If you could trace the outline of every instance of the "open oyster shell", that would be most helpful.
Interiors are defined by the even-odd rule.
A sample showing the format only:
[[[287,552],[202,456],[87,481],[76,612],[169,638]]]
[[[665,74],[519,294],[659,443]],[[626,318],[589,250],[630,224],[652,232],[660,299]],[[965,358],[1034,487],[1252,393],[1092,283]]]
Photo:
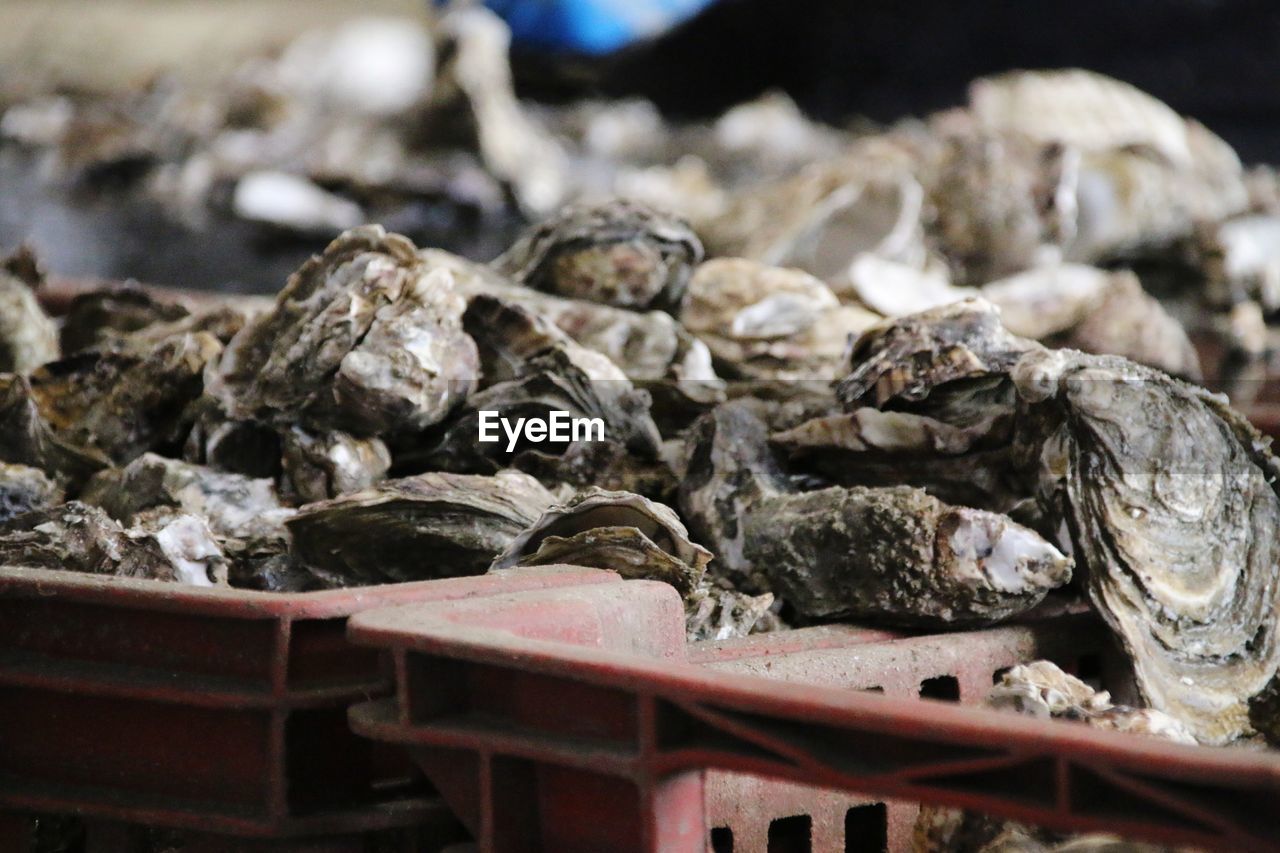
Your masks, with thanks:
[[[702,259],[703,246],[686,221],[630,200],[616,200],[596,205],[571,205],[531,228],[493,264],[500,271],[527,286],[565,296],[637,310],[655,308],[674,311],[680,303],[692,267]]]
[[[1027,442],[1029,461],[1040,474],[1040,499],[1046,513],[1065,525],[1073,552],[1087,574],[1090,598],[1123,644],[1133,664],[1137,685],[1147,704],[1184,722],[1201,743],[1221,744],[1251,733],[1246,704],[1275,676],[1280,657],[1276,636],[1280,599],[1276,594],[1280,565],[1280,500],[1274,486],[1280,468],[1260,435],[1217,396],[1123,359],[1065,351],[1029,352],[1013,371],[1031,437]]]
[[[577,495],[566,503],[550,508],[531,526],[517,535],[493,562],[491,569],[566,563],[613,570],[626,577],[662,580],[677,588],[684,595],[692,594],[712,556],[710,552],[690,540],[686,529],[671,508],[633,493],[591,488]]]
[[[516,471],[502,471],[493,476],[430,473],[383,482],[371,488],[304,507],[286,523],[292,535],[294,555],[327,586],[349,586],[485,573],[493,559],[555,502],[555,497],[530,476]]]
[[[26,373],[42,364],[59,358],[59,342],[57,325],[43,312],[35,292],[44,280],[31,250],[25,246],[0,262],[0,372]]]
[[[460,325],[465,302],[454,290],[452,274],[421,259],[410,241],[374,225],[345,232],[293,274],[278,296],[274,310],[246,326],[228,346],[208,389],[231,420],[257,420],[282,426],[297,424],[318,431],[339,429],[362,435],[426,427],[442,419],[472,388],[478,372],[476,349]]]
[[[768,497],[755,504],[744,521],[746,558],[769,573],[776,591],[801,614],[811,619],[865,619],[912,626],[935,627],[985,624],[1016,615],[1039,603],[1047,592],[1070,581],[1072,561],[1031,530],[995,513],[947,505],[915,488],[828,488],[817,491]]]

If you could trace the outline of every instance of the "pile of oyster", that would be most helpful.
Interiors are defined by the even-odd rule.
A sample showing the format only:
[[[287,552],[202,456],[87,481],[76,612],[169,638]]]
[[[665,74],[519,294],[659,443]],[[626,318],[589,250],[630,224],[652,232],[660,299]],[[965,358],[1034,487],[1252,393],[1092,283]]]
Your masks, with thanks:
[[[1265,439],[1222,397],[1197,384],[1204,372],[1183,320],[1208,315],[1243,372],[1265,366],[1273,299],[1267,233],[1280,192],[1264,172],[1247,173],[1222,140],[1129,86],[1082,72],[1050,72],[979,80],[967,107],[861,137],[820,132],[772,101],[718,123],[719,147],[741,143],[741,162],[772,163],[760,179],[677,181],[673,170],[635,164],[611,172],[630,197],[583,197],[540,218],[495,260],[480,264],[369,225],[347,229],[291,276],[273,300],[193,302],[126,285],[81,293],[55,323],[40,309],[41,272],[28,252],[11,256],[0,274],[0,554],[5,564],[277,591],[399,582],[569,562],[667,582],[685,598],[690,639],[719,639],[838,619],[935,632],[1020,618],[1050,597],[1086,597],[1128,654],[1143,713],[1207,745],[1279,735],[1280,471]],[[800,168],[741,130],[791,120],[813,161]],[[451,93],[480,100],[488,64],[462,50],[453,58]],[[487,116],[515,107],[492,93]],[[626,116],[598,108],[594,128]],[[546,427],[560,415],[577,426],[561,434]],[[481,30],[459,26],[457,37],[484,43]],[[1095,701],[1089,719],[1114,719]]]

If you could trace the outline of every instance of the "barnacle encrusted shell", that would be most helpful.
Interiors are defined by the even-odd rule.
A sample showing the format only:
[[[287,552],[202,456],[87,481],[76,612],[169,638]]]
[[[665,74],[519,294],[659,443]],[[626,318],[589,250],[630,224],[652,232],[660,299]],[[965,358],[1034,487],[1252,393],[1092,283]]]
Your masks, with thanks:
[[[423,261],[407,238],[386,233],[380,226],[364,226],[345,232],[293,274],[277,297],[274,309],[245,327],[229,344],[209,388],[228,417],[287,426],[296,423],[313,430],[341,429],[361,435],[427,427],[443,418],[472,388],[479,369],[474,344],[461,328],[464,299],[454,289],[452,273]]]
[[[740,258],[717,258],[701,264],[691,278],[680,313],[681,322],[707,345],[713,355],[725,368],[724,373],[759,378],[833,378],[838,374],[850,340],[882,318],[860,307],[843,305],[823,282],[801,270],[773,267]]]
[[[1070,581],[1072,561],[1034,532],[996,513],[948,505],[912,487],[875,488],[833,487],[817,491],[768,497],[758,502],[747,514],[745,544],[747,557],[770,574],[775,590],[800,613],[811,619],[864,619],[921,627],[957,626],[990,623],[1023,612],[1041,601],[1047,592]]]
[[[530,476],[514,471],[502,471],[493,476],[430,473],[383,482],[372,488],[305,506],[288,521],[295,556],[327,586],[344,586],[480,574],[487,570],[493,558],[555,502],[555,497]]]
[[[59,358],[59,341],[57,325],[44,312],[36,298],[36,290],[44,279],[38,268],[34,255],[28,247],[23,246],[10,256],[0,261],[0,371],[25,373],[44,363]]]
[[[50,569],[174,581],[182,578],[154,538],[148,535],[132,537],[100,508],[75,501],[66,503],[26,513],[0,524],[0,564],[8,566]]]
[[[692,594],[712,556],[710,552],[690,540],[686,529],[671,508],[633,493],[606,490],[593,487],[577,495],[566,503],[550,508],[531,526],[517,535],[491,565],[494,570],[523,565],[575,564],[614,570],[626,577],[661,580],[671,584],[684,594]]]
[[[1220,745],[1251,732],[1246,704],[1270,682],[1280,664],[1278,574],[1280,570],[1280,501],[1274,485],[1280,469],[1261,435],[1217,396],[1121,358],[1064,351],[1029,352],[1012,372],[1036,435],[1026,444],[1041,479],[1040,498],[1047,513],[1066,525],[1072,550],[1086,572],[1091,601],[1119,637],[1132,661],[1138,688],[1148,704],[1184,722],[1201,742]]]
[[[702,258],[703,246],[686,221],[631,200],[615,200],[598,205],[569,205],[523,234],[494,264],[497,269],[526,286],[573,298],[578,298],[631,309],[658,308],[672,311],[679,305],[691,270]]]

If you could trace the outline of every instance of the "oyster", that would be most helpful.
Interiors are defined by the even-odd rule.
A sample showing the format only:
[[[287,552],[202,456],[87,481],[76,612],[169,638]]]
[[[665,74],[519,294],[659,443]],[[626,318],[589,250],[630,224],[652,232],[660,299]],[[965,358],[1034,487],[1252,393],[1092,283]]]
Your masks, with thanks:
[[[1008,669],[986,697],[986,706],[1036,717],[1081,721],[1091,727],[1149,736],[1186,744],[1196,743],[1190,732],[1176,720],[1158,711],[1113,705],[1107,691],[1098,691],[1049,662],[1042,660]],[[1117,850],[1117,838],[1094,834],[1063,836],[1047,830],[956,809],[926,806],[922,808],[914,830],[914,848],[922,853],[948,853],[959,849],[988,851],[1009,850],[1065,853],[1071,851]],[[1156,852],[1164,849],[1147,845],[1125,844],[1123,850]]]
[[[555,502],[555,497],[530,476],[514,471],[501,471],[493,476],[430,473],[383,482],[371,488],[306,506],[287,521],[295,557],[327,586],[350,586],[485,573],[493,559]]]
[[[1043,510],[1069,531],[1071,548],[1087,575],[1090,598],[1132,658],[1138,690],[1149,705],[1182,721],[1202,743],[1221,744],[1251,733],[1246,704],[1266,687],[1280,666],[1278,574],[1280,565],[1280,500],[1273,485],[1280,470],[1264,439],[1220,398],[1122,358],[1063,351],[1029,352],[1014,368],[1013,377],[1024,406],[1027,458],[1040,477],[1039,497]]]
[[[683,220],[633,201],[618,200],[596,205],[572,205],[531,228],[493,264],[501,272],[526,286],[571,298],[583,299],[635,310],[654,308],[674,311],[680,304],[692,267],[702,260],[703,248],[697,236]]]
[[[745,518],[745,558],[769,573],[774,588],[797,612],[811,619],[865,619],[919,627],[936,627],[986,624],[1021,613],[1039,603],[1050,590],[1063,585],[1071,579],[1071,560],[1031,530],[995,513],[947,505],[915,488],[834,488],[768,497],[757,502]]]
[[[747,592],[761,592],[770,589],[767,576],[752,565],[744,551],[744,524],[748,511],[763,498],[785,492],[789,485],[786,475],[774,459],[767,443],[767,428],[746,402],[734,401],[720,406],[698,419],[685,437],[686,449],[679,491],[679,507],[696,541],[709,546],[716,557],[711,572]]]
[[[0,461],[0,522],[33,510],[47,508],[62,502],[62,490],[39,469],[26,465],[4,463]]]
[[[62,437],[51,428],[33,399],[31,386],[25,377],[12,374],[0,374],[0,461],[36,467],[73,487],[77,487],[96,471],[108,466],[108,460],[100,451],[78,445]]]
[[[1081,265],[1066,264],[1030,270],[980,288],[982,296],[1000,308],[1002,324],[1014,334],[1043,341],[1048,345],[1077,349],[1092,353],[1120,355],[1180,377],[1198,380],[1201,372],[1198,356],[1182,325],[1154,298],[1144,291],[1135,275],[1128,271],[1112,272]]]
[[[838,372],[851,339],[881,319],[876,315],[859,307],[842,305],[828,287],[819,280],[799,270],[769,267],[746,259],[722,258],[701,263],[690,281],[680,315],[682,323],[708,345],[713,356],[731,373],[758,378],[833,378]]]
[[[690,595],[698,585],[712,554],[689,539],[687,530],[670,508],[633,493],[591,488],[575,496],[568,502],[550,508],[531,526],[516,536],[492,564],[491,570],[531,565],[572,564],[613,570],[625,577],[661,580],[671,584],[684,595]]]
[[[50,569],[174,581],[182,578],[155,538],[145,535],[133,538],[99,508],[73,501],[21,515],[0,524],[0,564],[17,567]],[[205,578],[202,585],[211,585],[211,579]]]
[[[34,397],[48,421],[70,442],[102,451],[116,463],[123,464],[148,450],[181,446],[193,420],[187,409],[201,395],[206,367],[223,349],[214,336],[201,332],[170,337],[143,358],[118,354],[88,353],[46,365],[32,374],[31,381]]]
[[[451,273],[423,261],[407,238],[388,234],[379,226],[364,226],[344,233],[294,274],[277,297],[274,310],[246,326],[229,344],[208,389],[231,421],[255,420],[284,427],[296,424],[318,431],[338,429],[361,435],[422,428],[439,421],[470,392],[478,372],[476,349],[460,325],[465,302],[455,291]]]
[[[73,297],[65,313],[61,330],[61,347],[68,355],[90,349],[109,349],[122,338],[153,325],[173,322],[188,317],[190,313],[186,307],[177,303],[162,300],[140,286],[131,284],[99,288]]]
[[[359,438],[340,431],[313,434],[299,427],[293,427],[282,434],[282,491],[292,503],[306,503],[319,501],[367,488],[382,480],[391,466],[391,453],[380,438]]]
[[[0,372],[26,373],[42,364],[59,358],[58,328],[41,308],[35,292],[43,281],[43,275],[38,268],[34,254],[25,245],[0,262]]]
[[[1274,213],[1243,216],[1201,228],[1197,235],[1197,254],[1205,273],[1205,295],[1210,304],[1217,306],[1231,306],[1247,300],[1257,300],[1267,313],[1280,309],[1280,215]]]
[[[998,309],[982,299],[969,299],[916,314],[886,321],[869,329],[855,342],[851,356],[852,370],[837,386],[837,397],[849,408],[869,403],[878,407],[919,402],[940,386],[950,383],[1005,377],[1023,352],[1038,348],[1036,344],[1009,333],[1001,324]]]
[[[781,629],[785,627],[772,611],[774,596],[770,593],[750,595],[717,582],[704,578],[686,599],[686,637],[689,642],[708,640],[721,640]]]

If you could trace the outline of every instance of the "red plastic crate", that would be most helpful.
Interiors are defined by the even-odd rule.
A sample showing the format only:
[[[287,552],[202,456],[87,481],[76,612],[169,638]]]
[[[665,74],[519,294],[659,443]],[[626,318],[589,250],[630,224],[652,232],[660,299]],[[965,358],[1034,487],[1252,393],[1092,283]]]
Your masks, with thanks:
[[[728,820],[735,849],[857,849],[859,840],[901,846],[904,820],[890,821],[891,839],[852,808],[869,803],[922,802],[963,807],[1065,830],[1095,830],[1161,842],[1227,850],[1280,850],[1280,754],[1271,751],[1201,748],[907,697],[929,678],[954,677],[961,696],[980,691],[1003,662],[1097,648],[1105,633],[1087,616],[938,637],[904,638],[839,629],[764,636],[714,648],[685,649],[679,595],[663,583],[639,581],[617,582],[365,612],[351,619],[349,633],[355,642],[392,651],[396,664],[398,695],[352,708],[353,729],[374,739],[404,745],[475,836],[482,851],[699,851],[728,839],[711,835],[717,820]],[[780,811],[801,806],[800,822],[761,827]],[[725,772],[781,781],[792,787],[751,787]],[[846,819],[858,834],[846,848],[842,835]],[[885,696],[848,688],[884,686]],[[855,795],[842,802],[832,790]]]
[[[388,694],[393,686],[387,659],[376,651],[346,642],[346,618],[365,609],[415,602],[433,602],[600,581],[602,573],[577,569],[527,570],[497,575],[299,594],[196,588],[168,583],[36,570],[0,569],[0,812],[74,813],[94,820],[190,829],[209,834],[267,839],[352,835],[395,827],[434,825],[443,837],[456,837],[456,821],[401,754],[356,737],[345,722],[349,704]],[[20,834],[23,825],[10,820],[0,833]]]

